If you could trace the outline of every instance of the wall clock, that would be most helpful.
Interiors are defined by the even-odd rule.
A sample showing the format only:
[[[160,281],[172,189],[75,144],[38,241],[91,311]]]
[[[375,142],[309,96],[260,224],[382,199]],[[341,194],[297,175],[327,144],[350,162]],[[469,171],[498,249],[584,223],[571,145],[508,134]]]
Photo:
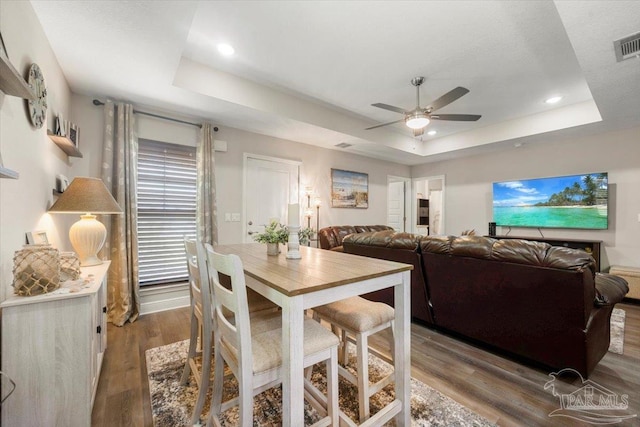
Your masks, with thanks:
[[[32,89],[35,95],[35,99],[28,101],[29,112],[31,123],[37,128],[41,128],[43,125],[46,117],[47,105],[47,91],[42,73],[38,65],[34,63],[31,66],[29,71],[28,82]]]

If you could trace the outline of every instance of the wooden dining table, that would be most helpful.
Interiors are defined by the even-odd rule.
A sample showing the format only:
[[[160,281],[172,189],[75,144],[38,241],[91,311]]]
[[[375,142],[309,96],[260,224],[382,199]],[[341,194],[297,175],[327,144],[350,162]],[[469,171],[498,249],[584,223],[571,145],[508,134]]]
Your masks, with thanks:
[[[282,246],[282,253],[276,256],[268,256],[266,246],[257,242],[244,244],[218,245],[214,249],[221,254],[237,254],[242,261],[245,274],[250,278],[246,285],[264,296],[282,308],[283,401],[282,420],[284,426],[298,427],[304,425],[303,321],[306,309],[390,287],[394,289],[395,318],[394,322],[394,361],[395,399],[363,424],[374,426],[381,425],[394,417],[398,426],[410,426],[410,273],[412,265],[303,246],[299,248],[301,259],[286,259],[286,247]],[[341,418],[341,423],[354,424]]]

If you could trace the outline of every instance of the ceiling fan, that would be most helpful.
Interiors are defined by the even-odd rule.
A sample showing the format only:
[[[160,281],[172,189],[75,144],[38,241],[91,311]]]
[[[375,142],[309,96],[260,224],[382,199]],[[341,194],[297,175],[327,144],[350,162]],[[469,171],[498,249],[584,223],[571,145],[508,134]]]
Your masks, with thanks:
[[[403,119],[366,128],[367,130],[402,122],[404,121],[407,126],[413,130],[414,136],[419,136],[423,134],[424,130],[431,120],[466,121],[476,121],[481,118],[481,115],[463,114],[433,114],[433,112],[453,102],[466,94],[470,91],[463,87],[457,87],[439,98],[423,109],[420,105],[419,87],[425,82],[425,77],[416,77],[411,80],[411,84],[416,87],[416,108],[407,112],[404,109],[383,103],[376,103],[371,105],[373,106],[405,115]]]

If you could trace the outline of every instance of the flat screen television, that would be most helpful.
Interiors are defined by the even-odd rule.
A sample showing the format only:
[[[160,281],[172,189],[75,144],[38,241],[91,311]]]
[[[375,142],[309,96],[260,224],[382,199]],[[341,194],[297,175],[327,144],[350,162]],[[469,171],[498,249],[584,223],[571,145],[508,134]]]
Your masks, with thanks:
[[[497,226],[510,227],[601,229],[608,229],[608,173],[591,173],[578,175],[501,182],[493,183],[493,220]]]

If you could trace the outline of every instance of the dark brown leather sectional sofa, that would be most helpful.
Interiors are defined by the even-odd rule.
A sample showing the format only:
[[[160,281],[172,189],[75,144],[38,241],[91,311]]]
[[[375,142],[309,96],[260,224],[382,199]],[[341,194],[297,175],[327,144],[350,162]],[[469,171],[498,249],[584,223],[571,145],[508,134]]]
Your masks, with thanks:
[[[350,234],[342,239],[344,252],[412,264],[412,316],[430,325],[447,330],[555,369],[571,367],[587,377],[608,350],[610,338],[610,318],[614,305],[622,300],[628,289],[626,282],[618,277],[595,272],[595,263],[591,256],[583,251],[524,240],[499,240],[478,236],[420,236],[389,231]],[[393,293],[391,289],[369,294],[368,298],[393,304]]]

